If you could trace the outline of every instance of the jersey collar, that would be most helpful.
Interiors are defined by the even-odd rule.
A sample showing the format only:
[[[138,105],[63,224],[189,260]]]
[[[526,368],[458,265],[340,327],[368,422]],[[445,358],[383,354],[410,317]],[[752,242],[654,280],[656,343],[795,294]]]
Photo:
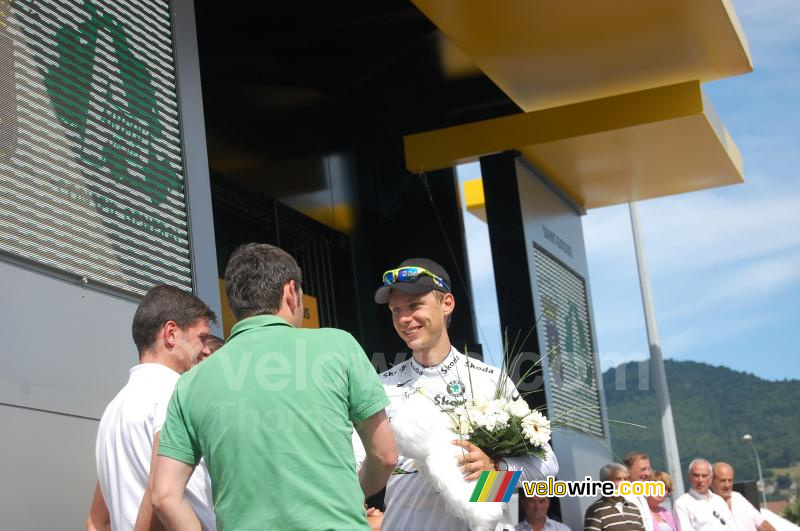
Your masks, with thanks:
[[[231,334],[227,341],[229,341],[235,336],[250,330],[263,327],[278,326],[294,327],[292,325],[282,318],[276,315],[259,315],[244,319],[236,323],[231,330]]]
[[[416,361],[412,355],[411,362],[412,366],[415,372],[424,376],[439,376],[449,371],[458,361],[460,353],[452,346],[447,356],[438,364],[434,366],[428,367],[423,366]]]

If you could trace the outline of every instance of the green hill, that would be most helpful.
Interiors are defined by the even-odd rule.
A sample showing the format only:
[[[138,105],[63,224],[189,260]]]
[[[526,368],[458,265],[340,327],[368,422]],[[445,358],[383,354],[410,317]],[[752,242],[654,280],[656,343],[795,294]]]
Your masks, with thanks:
[[[705,457],[712,462],[722,460],[731,463],[736,470],[737,481],[758,478],[751,447],[741,439],[746,432],[754,436],[763,469],[775,467],[788,467],[800,461],[800,380],[767,381],[750,374],[696,362],[665,360],[665,366],[683,471],[694,457]],[[649,454],[654,468],[664,470],[664,464],[659,417],[655,395],[651,385],[647,361],[641,372],[639,362],[633,362],[607,370],[603,377],[614,452],[621,457],[628,450],[637,449]],[[615,420],[645,425],[645,429],[619,424]]]

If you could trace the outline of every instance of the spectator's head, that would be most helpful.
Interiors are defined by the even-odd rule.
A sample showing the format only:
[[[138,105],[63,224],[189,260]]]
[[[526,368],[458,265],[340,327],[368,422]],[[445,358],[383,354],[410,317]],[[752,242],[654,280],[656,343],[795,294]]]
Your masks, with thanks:
[[[713,492],[727,500],[730,498],[733,489],[734,475],[734,470],[731,465],[723,462],[716,462],[713,467],[713,478],[711,486]]]
[[[647,500],[649,507],[653,510],[659,505],[672,493],[673,487],[673,483],[671,478],[668,473],[661,471],[657,471],[653,473],[650,481],[663,483],[664,487],[664,496],[648,496]]]
[[[132,324],[132,336],[139,353],[140,360],[161,363],[180,373],[184,372],[209,354],[207,340],[210,334],[209,324],[216,321],[216,315],[204,302],[190,293],[172,286],[161,285],[152,288],[146,293],[135,312]]]
[[[239,247],[230,257],[225,274],[226,291],[231,309],[236,318],[240,320],[259,315],[278,315],[294,326],[302,325],[303,312],[301,282],[302,278],[301,270],[291,255],[276,246],[265,244],[250,243]]]
[[[550,498],[546,497],[532,496],[530,497],[522,495],[520,497],[522,509],[525,516],[525,520],[533,527],[533,524],[542,522],[546,519],[550,504]]]
[[[224,345],[224,340],[217,336],[213,335],[209,335],[206,342],[208,347],[206,351],[204,351],[198,361],[202,361],[211,355],[215,353],[218,349]]]
[[[456,302],[451,292],[449,276],[442,266],[432,260],[421,258],[404,260],[398,268],[384,272],[383,285],[375,292],[375,301],[379,304],[388,304],[396,331],[413,352],[426,352],[446,345],[449,349],[449,338],[446,331]]]
[[[692,461],[689,466],[688,471],[689,479],[693,490],[704,495],[708,492],[713,476],[711,464],[705,459],[699,458]]]
[[[214,354],[218,349],[224,345],[224,340],[217,336],[213,335],[209,335],[207,341],[208,351],[208,355],[204,355],[202,359],[204,359],[212,354]]]
[[[618,463],[611,463],[601,467],[599,475],[601,481],[612,481],[617,489],[622,481],[630,481],[630,475],[627,467]]]
[[[637,451],[630,451],[625,454],[623,461],[630,473],[631,481],[643,480],[647,480],[651,479],[653,474],[649,457],[647,454]]]

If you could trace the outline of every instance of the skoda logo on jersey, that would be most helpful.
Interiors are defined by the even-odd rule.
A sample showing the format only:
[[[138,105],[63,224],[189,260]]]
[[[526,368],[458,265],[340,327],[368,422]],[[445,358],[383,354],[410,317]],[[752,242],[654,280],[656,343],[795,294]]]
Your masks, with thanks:
[[[447,383],[447,391],[449,395],[454,397],[458,397],[464,394],[465,389],[464,388],[464,384],[459,380],[455,380]]]

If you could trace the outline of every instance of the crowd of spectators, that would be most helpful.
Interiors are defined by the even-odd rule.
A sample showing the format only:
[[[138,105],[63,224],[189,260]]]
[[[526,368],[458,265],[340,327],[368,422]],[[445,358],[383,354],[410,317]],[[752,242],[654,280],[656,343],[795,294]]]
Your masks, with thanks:
[[[712,465],[707,459],[695,458],[688,467],[689,491],[672,500],[673,482],[668,473],[661,471],[653,471],[649,456],[641,452],[631,451],[623,459],[624,465],[615,463],[604,466],[600,472],[600,479],[618,484],[622,481],[650,481],[663,483],[664,495],[638,496],[632,495],[603,497],[595,502],[587,509],[584,520],[584,529],[595,531],[603,530],[626,531],[681,531],[693,530],[774,531],[774,529],[745,497],[733,490],[734,468],[730,465],[721,461]]]
[[[616,495],[600,497],[589,506],[584,515],[584,531],[689,531],[774,531],[773,526],[764,519],[759,509],[733,488],[735,471],[730,464],[722,462],[712,464],[705,459],[699,458],[692,461],[687,470],[690,487],[689,492],[673,497],[673,480],[667,472],[653,470],[649,456],[643,452],[633,451],[626,453],[621,463],[609,463],[599,470],[599,481],[612,482],[617,488],[623,481],[658,482],[663,484],[663,494],[643,495]],[[547,514],[552,501],[545,497],[529,497],[519,494],[523,519],[516,527],[516,531],[567,531],[569,527],[557,520],[557,516]]]

